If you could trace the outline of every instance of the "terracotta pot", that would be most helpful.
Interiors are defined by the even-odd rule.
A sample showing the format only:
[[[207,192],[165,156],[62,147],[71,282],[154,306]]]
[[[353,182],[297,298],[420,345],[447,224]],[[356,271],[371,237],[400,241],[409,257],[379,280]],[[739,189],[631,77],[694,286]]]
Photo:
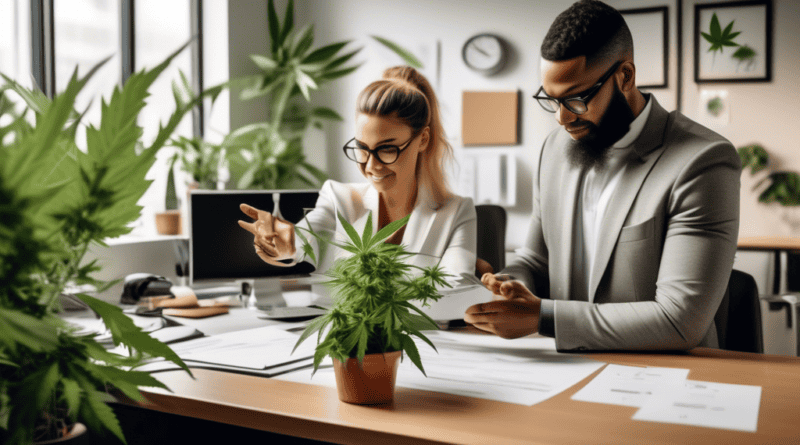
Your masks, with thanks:
[[[155,213],[156,221],[156,228],[158,233],[162,235],[176,235],[181,233],[181,215],[179,210],[170,210],[163,212]]]
[[[87,429],[83,423],[74,423],[67,434],[61,438],[34,442],[34,445],[63,444],[81,444],[85,442]]]
[[[365,355],[361,364],[354,358],[350,358],[344,363],[334,358],[333,363],[339,399],[344,402],[355,404],[376,404],[392,402],[393,398],[397,371],[400,361],[401,351]]]

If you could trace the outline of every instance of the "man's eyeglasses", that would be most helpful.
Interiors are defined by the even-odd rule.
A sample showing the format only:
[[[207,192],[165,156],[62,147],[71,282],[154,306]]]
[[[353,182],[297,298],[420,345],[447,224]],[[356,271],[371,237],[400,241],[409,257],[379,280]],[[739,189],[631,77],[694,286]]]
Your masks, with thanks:
[[[547,95],[544,91],[542,86],[533,97],[537,100],[542,108],[549,112],[554,113],[563,105],[571,112],[579,115],[585,113],[588,109],[588,103],[617,69],[622,63],[622,61],[618,61],[603,75],[593,87],[579,94],[563,98],[554,98]]]
[[[409,146],[412,141],[419,135],[415,134],[406,142],[401,146],[386,144],[379,146],[374,149],[370,149],[353,138],[344,145],[343,150],[348,159],[361,164],[365,164],[368,162],[370,155],[375,156],[380,163],[387,164],[391,164],[397,161],[402,151]]]

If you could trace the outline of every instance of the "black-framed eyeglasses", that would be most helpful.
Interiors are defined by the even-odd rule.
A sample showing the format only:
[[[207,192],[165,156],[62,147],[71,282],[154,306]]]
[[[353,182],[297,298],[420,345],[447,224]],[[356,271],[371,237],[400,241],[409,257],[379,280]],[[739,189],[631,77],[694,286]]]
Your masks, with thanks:
[[[348,159],[361,164],[365,164],[368,162],[370,155],[375,156],[378,161],[384,164],[391,164],[397,161],[401,152],[407,148],[410,144],[418,135],[418,133],[413,135],[409,140],[400,146],[389,144],[384,144],[379,146],[374,149],[370,149],[353,138],[344,145],[343,150]]]
[[[571,112],[579,115],[585,113],[588,109],[588,103],[617,69],[622,63],[622,61],[618,61],[600,78],[594,86],[579,94],[563,98],[556,98],[548,96],[544,91],[542,85],[533,97],[535,98],[543,109],[549,112],[554,113],[563,105]]]

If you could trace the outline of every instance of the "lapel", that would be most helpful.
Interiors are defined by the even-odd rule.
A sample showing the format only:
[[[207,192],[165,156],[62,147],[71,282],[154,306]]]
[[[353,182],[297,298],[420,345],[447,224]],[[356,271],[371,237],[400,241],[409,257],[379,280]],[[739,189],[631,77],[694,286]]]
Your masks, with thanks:
[[[431,233],[431,227],[435,219],[436,213],[434,209],[435,203],[430,199],[425,187],[418,187],[418,196],[406,227],[401,244],[410,252],[419,253],[426,253],[426,242]]]
[[[362,198],[363,208],[360,215],[357,215],[357,219],[352,224],[357,233],[362,234],[365,227],[368,216],[371,211],[372,217],[372,232],[373,236],[377,232],[378,210],[379,209],[378,194],[377,190],[369,184]],[[337,226],[340,224],[337,220]]]
[[[649,96],[653,102],[651,112],[641,134],[633,144],[631,158],[609,203],[602,221],[598,237],[598,243],[592,273],[592,279],[590,285],[589,302],[593,301],[598,287],[616,244],[619,234],[645,179],[663,150],[664,131],[670,114],[659,105],[654,96]]]
[[[583,170],[579,168],[568,168],[559,182],[563,187],[563,194],[560,194],[558,199],[562,210],[555,213],[559,234],[558,238],[562,247],[553,250],[553,252],[560,252],[562,258],[553,258],[550,263],[557,268],[556,274],[558,278],[550,282],[555,289],[551,289],[551,295],[562,295],[569,300],[572,282],[571,278],[574,259],[574,234],[576,229],[578,204],[583,174]],[[562,162],[567,162],[565,158]]]

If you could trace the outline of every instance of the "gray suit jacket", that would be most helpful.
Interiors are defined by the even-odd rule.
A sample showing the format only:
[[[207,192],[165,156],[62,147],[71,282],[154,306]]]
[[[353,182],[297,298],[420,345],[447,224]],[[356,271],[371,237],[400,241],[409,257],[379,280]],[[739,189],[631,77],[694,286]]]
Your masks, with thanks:
[[[550,134],[544,143],[533,181],[533,212],[527,240],[504,272],[513,275],[543,299],[543,314],[553,314],[556,344],[559,350],[623,350],[686,349],[698,346],[718,347],[713,317],[726,291],[736,249],[739,219],[740,160],[731,143],[719,135],[676,112],[667,113],[651,96],[653,106],[643,131],[634,143],[630,160],[609,204],[599,234],[589,301],[576,301],[571,297],[573,241],[583,171],[568,164],[564,148],[569,136],[561,127]]]

